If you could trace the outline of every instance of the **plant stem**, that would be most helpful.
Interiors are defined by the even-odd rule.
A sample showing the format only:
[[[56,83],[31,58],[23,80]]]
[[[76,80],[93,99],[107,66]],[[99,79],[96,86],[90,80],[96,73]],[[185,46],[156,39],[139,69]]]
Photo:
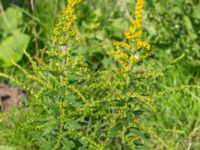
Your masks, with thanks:
[[[32,30],[34,37],[35,45],[36,53],[36,57],[39,57],[39,46],[38,39],[37,35],[38,37],[37,30],[35,22],[32,29]],[[30,1],[32,12],[33,17],[35,17],[35,9],[34,0],[30,0]]]

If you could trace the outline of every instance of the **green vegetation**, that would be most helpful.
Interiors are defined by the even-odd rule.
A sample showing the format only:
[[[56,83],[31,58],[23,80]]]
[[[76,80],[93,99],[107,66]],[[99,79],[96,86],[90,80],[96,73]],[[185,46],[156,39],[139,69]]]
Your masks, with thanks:
[[[160,1],[156,0],[146,1],[143,13],[143,27],[130,21],[134,17],[139,18],[137,9],[133,9],[136,3],[142,5],[142,0],[112,0],[104,0],[100,1],[92,0],[84,0],[76,6],[76,14],[73,10],[74,5],[79,1],[71,0],[67,2],[55,0],[20,1],[12,2],[8,0],[1,3],[0,20],[0,53],[1,81],[17,86],[26,91],[27,101],[12,110],[0,113],[0,149],[31,149],[39,149],[43,150],[56,149],[70,150],[81,149],[159,149],[187,150],[200,149],[200,96],[199,92],[200,86],[200,34],[199,30],[200,24],[200,0],[194,0]],[[139,31],[144,31],[141,38]],[[144,41],[150,41],[151,49],[149,44]]]

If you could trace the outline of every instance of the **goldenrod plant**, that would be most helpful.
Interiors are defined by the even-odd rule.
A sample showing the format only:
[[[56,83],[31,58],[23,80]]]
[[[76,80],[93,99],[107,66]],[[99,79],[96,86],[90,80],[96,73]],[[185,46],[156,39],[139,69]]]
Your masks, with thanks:
[[[70,150],[74,149],[83,150],[104,150],[125,149],[129,150],[136,149],[151,149],[148,144],[148,140],[151,136],[166,148],[170,148],[157,134],[156,130],[152,129],[146,124],[142,124],[143,112],[156,112],[155,101],[168,91],[159,93],[155,86],[159,83],[159,79],[165,74],[161,71],[143,70],[139,67],[147,62],[151,63],[150,57],[153,55],[150,44],[143,40],[142,23],[142,13],[144,5],[144,0],[138,0],[135,7],[135,17],[130,21],[131,25],[128,31],[124,35],[124,40],[114,42],[115,49],[108,52],[109,57],[113,59],[111,68],[100,68],[96,70],[92,69],[82,58],[77,56],[72,53],[81,37],[78,34],[78,30],[75,25],[76,17],[75,11],[77,6],[82,0],[68,0],[68,4],[66,9],[61,16],[55,28],[52,38],[52,48],[48,50],[40,50],[44,55],[44,59],[36,58],[36,62],[26,51],[25,53],[32,66],[32,71],[25,69],[14,62],[12,63],[24,73],[26,78],[22,81],[1,73],[0,76],[8,78],[27,92],[28,102],[10,111],[0,114],[0,144],[6,145],[10,145],[18,149],[32,150],[36,149],[47,150],[51,149],[56,150]]]
[[[134,68],[140,62],[152,55],[150,48],[150,44],[141,40],[142,32],[142,12],[144,4],[144,0],[139,0],[136,5],[135,12],[135,17],[131,22],[132,24],[129,30],[125,35],[126,40],[114,42],[116,49],[108,53],[115,59],[113,65],[118,67],[94,71],[83,61],[81,57],[71,56],[71,52],[79,39],[77,35],[78,31],[75,25],[76,16],[75,13],[75,7],[81,0],[69,0],[68,5],[66,10],[60,18],[54,30],[52,48],[51,50],[41,50],[49,56],[43,60],[37,59],[38,64],[35,63],[29,55],[25,53],[32,65],[33,72],[27,71],[20,66],[15,64],[18,68],[24,72],[27,78],[24,82],[19,82],[14,79],[10,79],[23,87],[32,97],[25,108],[17,109],[12,112],[2,114],[1,119],[1,123],[5,127],[1,135],[2,141],[21,148],[28,149],[71,149],[75,148],[80,149],[133,149],[146,144],[141,142],[151,135],[155,136],[156,132],[141,124],[138,117],[144,110],[155,111],[154,105],[149,94],[151,93],[151,79],[152,83],[156,77],[163,73],[151,72],[138,73]],[[144,82],[148,80],[148,85]]]

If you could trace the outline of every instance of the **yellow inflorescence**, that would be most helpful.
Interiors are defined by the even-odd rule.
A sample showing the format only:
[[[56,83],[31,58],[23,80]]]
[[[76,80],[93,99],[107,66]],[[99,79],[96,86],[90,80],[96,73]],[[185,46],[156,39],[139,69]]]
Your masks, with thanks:
[[[131,48],[131,45],[127,43],[122,41],[122,42],[117,41],[113,43],[113,45],[119,47],[123,47],[129,49]]]
[[[132,21],[133,26],[135,22],[136,27],[141,28],[142,24],[142,13],[144,5],[144,0],[138,0],[135,8],[135,20]]]
[[[118,50],[114,50],[110,52],[109,55],[114,55],[119,58],[128,59],[129,57],[130,56],[126,53],[122,51]]]
[[[75,9],[76,5],[82,0],[68,0],[68,4],[66,9],[59,19],[58,23],[54,29],[54,31],[52,39],[53,40],[52,42],[53,46],[60,46],[58,45],[64,46],[66,52],[66,63],[69,64],[70,62],[70,50],[73,44],[74,45],[78,40],[79,42],[79,38],[77,36],[78,30],[75,26],[75,22],[77,18],[75,13]]]
[[[126,39],[133,40],[135,40],[141,37],[142,35],[142,31],[134,32],[131,31],[130,33],[130,31],[128,32],[123,33],[125,34]]]
[[[58,23],[54,29],[54,33],[52,38],[53,42],[53,45],[63,45],[67,46],[68,44],[73,45],[76,40],[76,35],[78,31],[76,27],[75,26],[75,22],[77,18],[75,14],[75,9],[76,5],[82,0],[68,0],[68,4],[66,9],[59,19]]]
[[[138,0],[136,5],[135,8],[135,18],[131,20],[132,25],[131,26],[129,29],[129,31],[125,33],[125,37],[128,39],[132,39],[134,40],[141,37],[142,35],[142,31],[140,30],[142,26],[142,13],[144,5],[144,0]]]
[[[131,70],[130,68],[131,64],[133,64],[137,62],[142,58],[146,58],[146,54],[138,58],[135,55],[136,50],[143,48],[150,50],[151,45],[147,42],[143,41],[142,42],[140,38],[142,37],[143,32],[141,28],[142,28],[142,15],[144,4],[144,0],[138,0],[135,7],[135,15],[134,19],[131,20],[131,26],[130,26],[128,31],[124,33],[126,40],[126,42],[122,41],[118,41],[113,43],[113,45],[117,47],[118,51],[114,50],[108,54],[113,55],[117,58],[118,63],[119,61],[121,65],[122,64],[124,70]],[[126,59],[126,60],[124,59],[125,57]]]
[[[148,50],[150,50],[150,44],[147,42],[142,41],[138,41],[137,43],[136,41],[136,48],[139,49],[143,47],[147,49]]]

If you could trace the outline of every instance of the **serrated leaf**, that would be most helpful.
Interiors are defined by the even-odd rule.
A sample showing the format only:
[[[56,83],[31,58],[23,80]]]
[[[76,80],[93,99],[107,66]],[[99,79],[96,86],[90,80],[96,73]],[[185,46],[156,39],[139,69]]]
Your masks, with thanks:
[[[22,33],[18,30],[17,29],[11,36],[4,38],[0,44],[0,61],[2,61],[1,66],[6,67],[8,67],[12,65],[12,61],[17,62],[22,58],[25,49],[26,49],[30,39],[31,38],[27,35]]]

